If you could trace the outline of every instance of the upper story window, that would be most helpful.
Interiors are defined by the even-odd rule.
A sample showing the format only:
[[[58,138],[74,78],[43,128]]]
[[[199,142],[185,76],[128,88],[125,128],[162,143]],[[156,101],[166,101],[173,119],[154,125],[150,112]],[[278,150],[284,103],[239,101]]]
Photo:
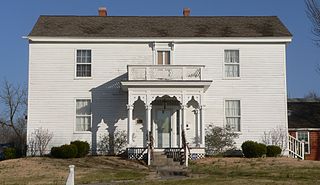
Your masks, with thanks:
[[[240,105],[240,100],[226,100],[225,103],[225,109],[226,125],[230,127],[232,131],[239,132],[240,130],[240,120],[241,116]]]
[[[310,147],[309,136],[309,132],[307,131],[298,131],[297,134],[297,139],[303,142],[304,142],[304,147],[305,153],[309,154],[310,152]]]
[[[239,56],[239,50],[225,50],[224,66],[225,72],[225,77],[228,78],[235,78],[240,77],[240,73]]]
[[[76,63],[76,77],[91,77],[92,73],[91,58],[92,60],[91,54],[91,50],[77,50]]]
[[[157,64],[160,65],[167,65],[171,64],[170,57],[170,51],[159,51],[158,49],[157,54]]]
[[[91,100],[89,99],[77,99],[76,102],[76,131],[90,131],[91,129]]]

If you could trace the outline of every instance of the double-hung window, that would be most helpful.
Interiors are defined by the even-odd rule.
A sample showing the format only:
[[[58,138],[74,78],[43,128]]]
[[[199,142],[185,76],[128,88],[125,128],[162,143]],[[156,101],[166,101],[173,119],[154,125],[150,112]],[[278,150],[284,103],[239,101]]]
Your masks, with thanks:
[[[91,61],[92,59],[91,54],[91,50],[77,50],[76,63],[76,77],[81,77],[79,78],[87,77],[91,77],[92,75],[92,73],[91,68],[92,70]]]
[[[305,153],[309,154],[310,152],[310,147],[309,136],[309,132],[307,131],[298,131],[297,134],[297,139],[303,142],[304,142],[304,147]]]
[[[241,117],[240,104],[240,100],[226,100],[225,103],[225,110],[226,124],[232,131],[239,132],[240,130],[240,121]]]
[[[167,65],[171,64],[170,57],[170,51],[162,51],[158,50],[157,53],[157,64],[160,65]]]
[[[91,100],[89,99],[77,99],[76,102],[76,131],[90,131],[91,129]]]
[[[240,77],[240,69],[239,50],[225,50],[224,53],[225,54],[224,63],[225,77],[228,78],[236,78]]]

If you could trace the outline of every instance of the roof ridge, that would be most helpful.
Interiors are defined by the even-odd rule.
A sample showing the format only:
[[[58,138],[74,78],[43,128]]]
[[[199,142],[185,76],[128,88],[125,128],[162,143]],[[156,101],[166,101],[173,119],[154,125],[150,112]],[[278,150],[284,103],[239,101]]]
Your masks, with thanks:
[[[160,17],[158,18],[167,17],[171,17],[176,18],[174,17],[181,18],[208,18],[212,17],[216,18],[223,17],[232,17],[239,18],[243,17],[244,18],[248,18],[253,17],[251,18],[258,17],[256,18],[267,17],[279,17],[275,15],[256,15],[252,16],[248,15],[230,16],[221,16],[223,15],[215,16],[205,16],[201,15],[197,16],[174,16],[176,15],[170,16],[155,16],[151,15],[143,16],[136,16],[132,15],[128,16],[107,16],[89,15],[40,15],[40,17],[98,17],[102,18],[115,17],[121,18],[122,17],[135,17],[133,18],[142,17]]]

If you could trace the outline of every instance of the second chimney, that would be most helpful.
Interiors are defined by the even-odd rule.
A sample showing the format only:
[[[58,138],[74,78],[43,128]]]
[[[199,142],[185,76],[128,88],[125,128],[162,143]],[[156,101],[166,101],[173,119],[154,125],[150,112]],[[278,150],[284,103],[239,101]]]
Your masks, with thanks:
[[[190,16],[190,12],[191,12],[190,8],[184,8],[183,11],[183,16]]]
[[[107,11],[106,7],[101,7],[98,9],[99,15],[100,16],[107,16]]]

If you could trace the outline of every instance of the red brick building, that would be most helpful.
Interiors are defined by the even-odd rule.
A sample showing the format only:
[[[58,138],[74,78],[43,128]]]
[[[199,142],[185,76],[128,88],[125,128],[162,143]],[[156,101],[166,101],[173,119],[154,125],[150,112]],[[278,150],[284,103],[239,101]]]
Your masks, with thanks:
[[[289,134],[294,137],[300,140],[305,142],[305,160],[320,160],[320,101],[311,101],[299,99],[292,99],[288,101],[288,122]]]

